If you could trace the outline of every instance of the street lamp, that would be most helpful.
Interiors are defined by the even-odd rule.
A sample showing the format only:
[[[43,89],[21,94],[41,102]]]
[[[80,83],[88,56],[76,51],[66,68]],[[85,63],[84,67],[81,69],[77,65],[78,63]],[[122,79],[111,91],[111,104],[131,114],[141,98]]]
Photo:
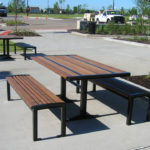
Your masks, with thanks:
[[[29,14],[30,9],[28,4],[28,0],[27,1],[27,5],[26,9],[27,17]]]
[[[115,3],[114,5],[114,0],[113,1],[113,9],[114,11],[114,7]]]

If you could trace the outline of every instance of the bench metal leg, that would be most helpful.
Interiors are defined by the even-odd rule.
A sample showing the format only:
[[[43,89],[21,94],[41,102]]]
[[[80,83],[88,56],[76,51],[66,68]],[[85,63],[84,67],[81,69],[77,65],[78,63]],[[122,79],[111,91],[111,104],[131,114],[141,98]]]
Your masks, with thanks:
[[[76,93],[79,93],[80,92],[80,88],[78,87],[76,87]],[[77,84],[80,85],[80,80],[77,80]]]
[[[16,45],[14,43],[14,52],[16,55]]]
[[[148,121],[150,121],[150,98],[149,96],[148,107],[146,119]]]
[[[38,139],[38,110],[33,109],[32,111],[33,113],[33,141],[37,141]]]
[[[35,56],[37,54],[37,50],[35,46]]]
[[[133,109],[133,99],[131,97],[128,101],[128,105],[127,116],[127,120],[126,124],[129,125],[131,125],[131,121]]]
[[[61,136],[65,136],[66,134],[66,106],[64,105],[61,109]]]
[[[26,48],[24,48],[24,60],[26,60]]]
[[[64,101],[66,98],[66,81],[62,76],[61,78],[61,97]]]
[[[96,92],[96,84],[93,83],[93,92]]]
[[[9,102],[10,100],[10,85],[7,80],[7,98]]]

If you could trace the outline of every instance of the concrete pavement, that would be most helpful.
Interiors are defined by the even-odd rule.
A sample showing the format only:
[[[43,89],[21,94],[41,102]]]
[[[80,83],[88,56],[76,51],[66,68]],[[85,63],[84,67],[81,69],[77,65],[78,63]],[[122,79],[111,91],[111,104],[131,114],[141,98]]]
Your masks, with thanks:
[[[0,118],[1,118],[0,125],[0,149],[5,150],[14,150],[19,149],[23,150],[27,149],[32,150],[34,149],[39,150],[43,149],[64,150],[100,150],[98,149],[105,150],[138,150],[142,149],[146,150],[150,149],[150,141],[149,143],[150,135],[150,122],[144,123],[147,106],[147,102],[139,100],[136,101],[132,120],[134,124],[130,126],[126,126],[126,115],[127,101],[124,99],[101,88],[98,88],[99,91],[95,93],[90,92],[88,96],[88,104],[87,111],[91,114],[97,114],[101,116],[95,119],[67,122],[67,136],[62,138],[54,138],[60,131],[60,122],[56,116],[57,113],[46,110],[39,112],[39,137],[45,138],[45,140],[36,142],[32,142],[32,113],[16,93],[12,89],[12,97],[15,101],[8,102],[6,98],[6,84],[5,77],[14,74],[30,74],[45,86],[56,94],[60,94],[60,77],[42,66],[31,60],[24,61],[23,56],[19,54],[15,55],[12,52],[12,57],[16,59],[9,61],[0,61]],[[150,50],[148,47],[142,47],[109,41],[105,40],[101,37],[84,37],[76,35],[73,35],[64,31],[50,31],[47,33],[40,31],[42,37],[25,37],[22,41],[32,44],[37,46],[38,55],[48,55],[75,54],[83,56],[132,73],[132,75],[148,74],[150,71],[150,60],[149,62]],[[73,116],[79,113],[80,95],[75,93],[75,87],[67,83],[67,97],[76,101],[75,103],[67,104],[67,116]],[[91,89],[91,85],[89,85],[89,92]]]

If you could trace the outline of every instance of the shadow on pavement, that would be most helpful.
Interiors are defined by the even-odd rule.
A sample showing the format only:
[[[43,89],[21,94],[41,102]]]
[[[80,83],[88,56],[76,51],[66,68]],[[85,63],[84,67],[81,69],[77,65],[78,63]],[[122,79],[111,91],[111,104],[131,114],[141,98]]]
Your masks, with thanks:
[[[123,116],[127,116],[127,110],[128,104],[128,100],[121,97],[113,93],[106,90],[100,90],[102,91],[91,92],[87,93],[89,94],[96,99],[99,100],[99,101],[107,106],[108,106],[116,111],[120,114],[125,115]],[[146,118],[147,109],[148,105],[146,99],[144,98],[137,98],[139,99],[135,99],[134,103],[132,119],[135,123],[134,124],[142,123],[145,122]],[[124,123],[126,123],[125,121]]]
[[[7,77],[12,75],[10,71],[0,71],[0,79],[5,79]]]

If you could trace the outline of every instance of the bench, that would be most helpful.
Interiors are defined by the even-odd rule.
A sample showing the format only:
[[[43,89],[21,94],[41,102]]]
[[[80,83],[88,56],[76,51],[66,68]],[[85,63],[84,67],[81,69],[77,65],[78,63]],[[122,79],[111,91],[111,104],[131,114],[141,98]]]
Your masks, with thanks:
[[[21,42],[17,42],[19,43],[14,43],[14,52],[16,55],[16,46],[17,46],[23,49],[24,53],[24,60],[26,60],[26,53],[27,49],[34,49],[35,51],[35,56],[36,54],[36,46],[35,46]]]
[[[61,108],[61,135],[59,136],[65,136],[66,132],[66,106],[64,101],[63,101],[42,85],[32,77],[29,75],[15,75],[6,78],[7,82],[7,97],[9,102],[11,100],[10,93],[10,84],[12,87],[24,101],[27,105],[32,111],[33,115],[33,140],[36,141],[41,139],[39,138],[38,137],[38,110],[54,108]]]
[[[127,99],[128,101],[127,118],[126,123],[127,125],[131,125],[132,112],[133,110],[134,99],[138,97],[148,97],[149,101],[149,104],[147,114],[146,120],[149,121],[150,121],[150,92],[136,86],[132,84],[116,78],[107,78],[103,79],[99,79],[89,80],[94,83],[93,86],[93,91],[96,91],[96,85],[98,85],[104,88],[121,96]]]

